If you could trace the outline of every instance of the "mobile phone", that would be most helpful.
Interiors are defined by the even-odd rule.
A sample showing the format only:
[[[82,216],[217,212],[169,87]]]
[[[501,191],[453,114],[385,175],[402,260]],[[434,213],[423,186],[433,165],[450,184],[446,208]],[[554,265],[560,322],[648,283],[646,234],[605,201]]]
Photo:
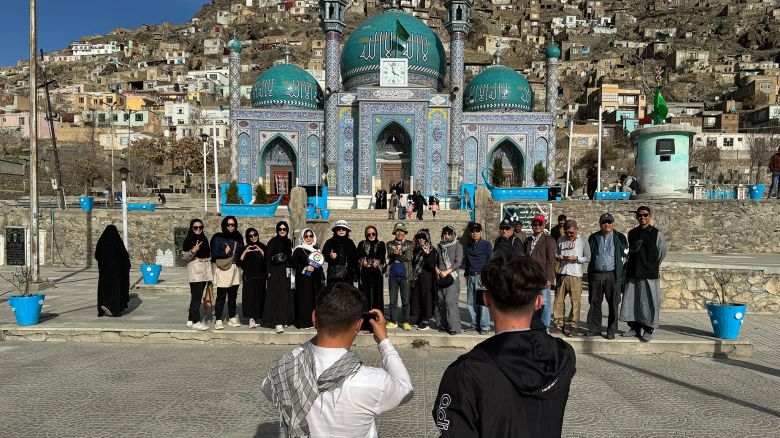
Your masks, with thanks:
[[[361,331],[367,331],[373,333],[373,328],[369,321],[372,319],[377,320],[378,320],[378,316],[375,314],[368,312],[364,312],[362,315],[363,322],[361,326]]]

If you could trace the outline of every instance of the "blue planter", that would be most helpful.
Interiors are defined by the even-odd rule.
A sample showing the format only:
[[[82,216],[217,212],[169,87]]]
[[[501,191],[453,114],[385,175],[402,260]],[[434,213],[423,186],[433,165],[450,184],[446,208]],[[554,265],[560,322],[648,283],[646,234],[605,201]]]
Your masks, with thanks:
[[[154,264],[142,264],[141,268],[144,284],[150,285],[155,284],[159,281],[159,277],[163,267],[162,265]]]
[[[94,199],[93,197],[80,197],[79,200],[80,205],[83,211],[90,211],[93,209]]]
[[[248,205],[252,203],[253,193],[253,188],[252,184],[246,183],[237,183],[238,191],[238,196],[242,199],[243,203]],[[222,204],[226,204],[226,191],[230,184],[231,183],[220,183],[220,199]]]
[[[715,337],[725,339],[736,339],[738,335],[743,322],[745,313],[747,309],[746,305],[739,303],[726,303],[724,306],[717,302],[706,302],[708,312],[712,325]]]
[[[595,192],[595,200],[629,200],[630,196],[630,192]]]
[[[750,185],[748,186],[748,190],[749,198],[752,200],[756,200],[761,199],[763,195],[766,188],[765,185],[761,184],[756,184],[758,185]]]
[[[320,212],[320,218],[324,220],[329,220],[330,214],[330,210],[328,209],[321,209]]]
[[[156,205],[157,204],[147,203],[128,203],[127,206],[127,210],[130,211],[155,211]]]
[[[43,303],[45,298],[45,294],[39,294],[35,295],[23,297],[21,296],[13,296],[9,298],[9,303],[19,326],[25,326],[34,325],[38,323]]]

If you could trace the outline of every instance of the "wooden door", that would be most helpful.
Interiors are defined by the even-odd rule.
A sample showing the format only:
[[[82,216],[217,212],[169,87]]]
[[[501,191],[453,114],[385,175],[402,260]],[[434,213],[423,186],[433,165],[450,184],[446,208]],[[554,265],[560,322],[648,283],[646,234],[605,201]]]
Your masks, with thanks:
[[[288,196],[294,182],[293,177],[294,168],[291,166],[271,166],[272,184],[272,193],[277,194],[283,193]]]
[[[387,190],[388,194],[389,194],[391,190],[391,186],[403,180],[403,169],[400,163],[386,163],[382,165],[382,179],[381,183],[383,189]]]

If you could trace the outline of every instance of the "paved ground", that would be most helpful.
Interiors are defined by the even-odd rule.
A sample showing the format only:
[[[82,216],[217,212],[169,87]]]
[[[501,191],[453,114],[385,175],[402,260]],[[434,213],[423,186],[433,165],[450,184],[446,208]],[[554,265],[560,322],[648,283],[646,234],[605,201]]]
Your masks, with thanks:
[[[276,437],[278,418],[270,404],[258,390],[272,357],[289,349],[281,346],[165,345],[122,345],[67,343],[0,343],[0,377],[3,437],[203,436],[240,437]],[[632,356],[578,355],[578,364],[564,423],[564,437],[780,437],[780,400],[776,397],[780,384],[779,364],[666,355]],[[412,377],[416,395],[410,403],[378,418],[381,437],[436,437],[430,414],[442,370],[463,351],[454,349],[405,349],[400,350]],[[378,364],[376,348],[360,348],[359,353],[370,366]]]

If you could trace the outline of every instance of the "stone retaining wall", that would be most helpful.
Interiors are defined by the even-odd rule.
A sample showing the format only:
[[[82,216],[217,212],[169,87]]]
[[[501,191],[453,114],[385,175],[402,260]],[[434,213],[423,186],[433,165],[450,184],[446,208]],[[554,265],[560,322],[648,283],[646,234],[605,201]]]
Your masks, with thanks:
[[[748,311],[777,313],[780,309],[780,275],[758,270],[739,269],[697,268],[664,265],[661,274],[662,309],[678,309],[693,310],[706,309],[705,301],[718,301],[721,290],[713,275],[716,271],[732,275],[730,282],[725,286],[726,300],[747,304]]]

